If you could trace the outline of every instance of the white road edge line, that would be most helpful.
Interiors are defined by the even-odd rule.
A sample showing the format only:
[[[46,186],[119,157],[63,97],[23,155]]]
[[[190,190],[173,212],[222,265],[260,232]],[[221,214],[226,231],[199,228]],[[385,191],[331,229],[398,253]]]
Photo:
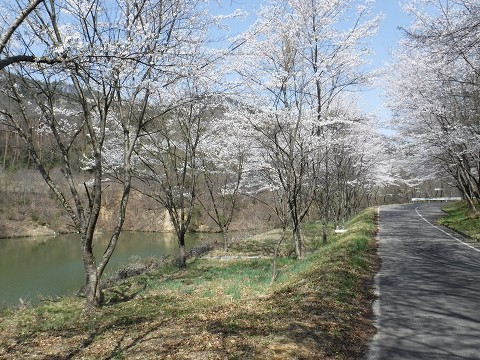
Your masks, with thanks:
[[[462,244],[478,252],[480,252],[480,249],[477,248],[457,238],[456,237],[437,226],[433,224],[422,216],[419,212],[418,209],[418,207],[416,207],[415,210],[418,216],[427,223],[447,235],[451,237]]]

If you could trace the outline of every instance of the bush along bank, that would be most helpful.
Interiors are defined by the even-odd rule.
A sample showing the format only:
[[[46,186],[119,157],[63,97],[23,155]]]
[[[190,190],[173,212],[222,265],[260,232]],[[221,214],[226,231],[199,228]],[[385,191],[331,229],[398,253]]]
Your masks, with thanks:
[[[327,245],[321,245],[321,223],[308,223],[303,230],[310,253],[301,261],[289,257],[291,243],[285,241],[277,259],[278,280],[271,286],[271,246],[280,235],[280,231],[273,231],[233,244],[226,257],[217,249],[203,257],[190,259],[186,271],[180,271],[173,265],[167,265],[130,278],[105,290],[105,306],[92,317],[83,316],[83,301],[75,297],[46,300],[37,306],[14,309],[4,309],[0,315],[0,358],[102,358],[251,359],[263,358],[274,359],[320,359],[324,358],[357,359],[365,355],[368,342],[375,332],[372,324],[373,278],[378,268],[375,211],[370,208],[350,221],[344,234],[331,235]]]

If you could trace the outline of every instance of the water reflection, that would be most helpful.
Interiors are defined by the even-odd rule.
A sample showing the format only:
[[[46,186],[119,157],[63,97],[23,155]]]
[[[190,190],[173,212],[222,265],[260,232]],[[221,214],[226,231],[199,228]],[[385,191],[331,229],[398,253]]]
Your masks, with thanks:
[[[75,292],[85,283],[81,258],[80,239],[76,233],[51,237],[0,239],[0,306],[18,305],[20,299],[34,302],[40,297],[51,297]],[[107,272],[115,270],[126,264],[132,256],[154,256],[159,257],[169,254],[177,254],[177,242],[175,234],[127,232],[123,232],[119,240],[115,252],[106,270]],[[196,234],[188,234],[187,241],[187,249],[206,241],[220,239],[218,234]],[[101,256],[109,240],[107,236],[98,235],[95,240],[94,251],[97,257]]]

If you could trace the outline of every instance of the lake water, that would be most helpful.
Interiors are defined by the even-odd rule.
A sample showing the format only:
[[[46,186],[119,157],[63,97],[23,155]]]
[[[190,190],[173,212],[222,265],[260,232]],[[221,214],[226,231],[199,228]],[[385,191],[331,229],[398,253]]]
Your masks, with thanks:
[[[76,292],[79,288],[85,284],[85,279],[81,257],[81,247],[79,235],[74,234],[50,237],[0,239],[0,306],[14,306],[19,304],[19,299],[34,303],[41,297],[52,297]],[[133,256],[145,257],[150,256],[160,257],[170,254],[177,255],[178,249],[176,235],[168,233],[153,233],[123,232],[119,240],[116,249],[106,269],[106,273],[114,271],[125,266]],[[187,234],[186,244],[187,250],[200,243],[220,238],[219,234]],[[95,241],[95,252],[97,257],[102,254],[108,241],[107,237],[98,236]]]

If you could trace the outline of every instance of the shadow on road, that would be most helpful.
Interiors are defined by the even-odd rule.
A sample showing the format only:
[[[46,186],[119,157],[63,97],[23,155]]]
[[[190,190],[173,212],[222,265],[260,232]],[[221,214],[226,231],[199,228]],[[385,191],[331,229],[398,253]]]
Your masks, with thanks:
[[[424,221],[415,213],[415,208],[430,221],[439,213],[440,204],[384,206],[380,211],[380,255],[382,259],[382,267],[378,276],[379,295],[378,312],[378,331],[371,348],[369,359],[480,359],[480,253],[468,248]]]

